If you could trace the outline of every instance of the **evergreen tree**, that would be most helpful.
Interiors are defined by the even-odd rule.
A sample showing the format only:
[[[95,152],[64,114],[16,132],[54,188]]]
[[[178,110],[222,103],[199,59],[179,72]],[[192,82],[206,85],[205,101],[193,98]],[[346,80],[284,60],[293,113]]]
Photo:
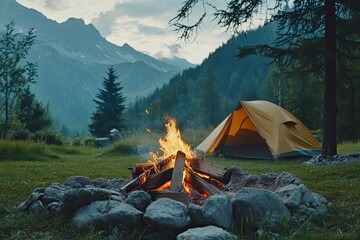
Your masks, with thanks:
[[[35,99],[35,94],[31,92],[29,87],[26,87],[19,97],[17,112],[18,119],[23,125],[25,129],[32,133],[33,133],[51,126],[52,122],[51,118],[49,114],[48,107],[44,107],[43,104]]]
[[[103,89],[100,89],[98,94],[96,95],[97,99],[93,99],[96,105],[96,109],[91,118],[91,124],[89,124],[89,130],[92,135],[97,136],[107,136],[110,130],[114,128],[120,131],[124,130],[123,119],[123,113],[125,109],[124,102],[125,102],[125,98],[122,93],[123,88],[120,84],[120,82],[116,82],[118,77],[113,67],[109,67],[107,73],[107,77],[104,77],[103,85]]]
[[[218,20],[218,24],[229,30],[237,31],[242,27],[253,22],[254,18],[265,12],[267,20],[276,20],[278,25],[278,37],[272,45],[259,45],[241,49],[239,56],[247,56],[251,54],[259,54],[271,57],[279,65],[286,66],[300,59],[308,58],[308,61],[300,61],[307,64],[303,68],[311,68],[318,71],[322,71],[324,78],[324,115],[323,128],[324,129],[322,156],[332,156],[336,154],[336,116],[337,112],[336,91],[337,87],[336,70],[337,41],[355,48],[360,48],[360,44],[358,40],[359,28],[356,27],[359,19],[360,5],[358,0],[296,0],[292,1],[284,0],[264,1],[232,0],[225,2],[225,8],[221,9],[209,0],[200,1],[196,0],[185,0],[177,15],[171,21],[183,39],[189,39],[204,22],[207,16],[207,11],[212,11],[214,17]],[[193,22],[183,23],[189,19],[193,9],[201,5],[204,12]],[[341,24],[341,28],[336,29],[336,21]],[[359,57],[350,55],[349,59],[354,59]],[[312,49],[310,56],[308,49]]]

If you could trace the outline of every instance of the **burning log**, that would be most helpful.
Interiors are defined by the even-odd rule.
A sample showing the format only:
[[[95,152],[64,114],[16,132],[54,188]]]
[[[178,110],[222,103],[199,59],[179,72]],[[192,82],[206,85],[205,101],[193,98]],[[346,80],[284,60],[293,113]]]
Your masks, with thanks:
[[[185,164],[186,157],[184,152],[178,151],[176,157],[175,161],[174,170],[172,174],[170,187],[170,191],[179,192],[183,189],[182,183],[183,181],[183,175]]]
[[[126,196],[127,194],[128,193],[134,190],[138,189],[143,185],[150,174],[151,174],[152,168],[147,170],[131,181],[120,188],[120,192],[124,195]]]
[[[153,201],[154,201],[161,198],[168,198],[184,203],[185,205],[189,205],[189,197],[188,193],[184,192],[180,192],[164,191],[149,191],[149,193]]]
[[[156,169],[168,168],[172,163],[172,157],[169,157],[160,162],[157,163],[152,167],[148,169],[132,180],[128,183],[124,185],[124,186],[120,188],[120,192],[126,196],[129,192],[139,189],[146,181],[147,179],[150,175],[151,174],[155,173]]]
[[[196,158],[189,161],[190,168],[191,167],[194,171],[198,172],[203,173],[210,176],[215,179],[216,179],[225,184],[229,182],[230,180],[231,175],[231,171],[228,170],[213,164],[205,162],[206,161]]]
[[[161,170],[160,172],[153,174],[152,174],[148,177],[142,187],[145,191],[158,188],[162,186],[167,182],[170,181],[173,174],[173,168],[167,168],[169,169]]]
[[[142,163],[137,163],[134,168],[128,168],[131,172],[132,179],[134,179],[136,178],[145,171],[149,169],[153,168],[158,171],[162,169],[165,169],[170,167],[173,162],[173,160],[172,162],[173,156],[171,156],[161,161],[156,163],[152,162]]]
[[[224,194],[223,191],[220,190],[214,186],[203,179],[201,177],[190,171],[187,171],[185,177],[185,181],[190,184],[198,191],[202,193],[204,193],[208,196],[211,196],[217,194]]]

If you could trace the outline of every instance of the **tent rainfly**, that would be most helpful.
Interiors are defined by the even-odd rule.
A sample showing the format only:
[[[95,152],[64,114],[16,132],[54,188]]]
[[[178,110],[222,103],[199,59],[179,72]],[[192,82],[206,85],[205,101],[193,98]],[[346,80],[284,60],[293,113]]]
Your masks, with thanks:
[[[293,115],[281,107],[270,102],[257,100],[258,101],[242,101],[232,113],[225,118],[195,150],[207,153],[221,154],[226,157],[257,158],[282,158],[294,156],[314,156],[320,154],[321,145],[318,141],[303,123]]]

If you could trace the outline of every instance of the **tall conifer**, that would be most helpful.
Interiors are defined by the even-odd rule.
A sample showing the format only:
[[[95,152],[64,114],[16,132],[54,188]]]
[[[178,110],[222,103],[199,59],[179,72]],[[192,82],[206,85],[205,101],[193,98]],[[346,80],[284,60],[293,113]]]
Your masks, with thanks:
[[[125,98],[122,93],[123,88],[120,84],[120,82],[117,82],[118,77],[114,68],[109,66],[107,73],[107,77],[104,77],[103,85],[103,89],[100,89],[98,94],[96,95],[97,99],[93,99],[96,104],[96,109],[91,118],[91,124],[89,124],[89,130],[92,135],[97,136],[105,136],[109,135],[109,131],[114,128],[120,131],[124,129],[123,120],[123,113],[125,109],[124,102],[125,102]]]

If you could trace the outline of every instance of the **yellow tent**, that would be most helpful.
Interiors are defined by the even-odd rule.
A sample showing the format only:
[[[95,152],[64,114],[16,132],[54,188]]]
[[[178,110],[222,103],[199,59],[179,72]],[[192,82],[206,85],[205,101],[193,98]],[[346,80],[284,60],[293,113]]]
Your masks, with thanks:
[[[267,101],[242,101],[240,105],[218,125],[208,137],[198,146],[194,149],[207,153],[220,153],[225,156],[230,157],[257,158],[278,158],[303,155],[308,156],[320,155],[321,145],[317,140],[302,122],[286,110],[279,106]]]

